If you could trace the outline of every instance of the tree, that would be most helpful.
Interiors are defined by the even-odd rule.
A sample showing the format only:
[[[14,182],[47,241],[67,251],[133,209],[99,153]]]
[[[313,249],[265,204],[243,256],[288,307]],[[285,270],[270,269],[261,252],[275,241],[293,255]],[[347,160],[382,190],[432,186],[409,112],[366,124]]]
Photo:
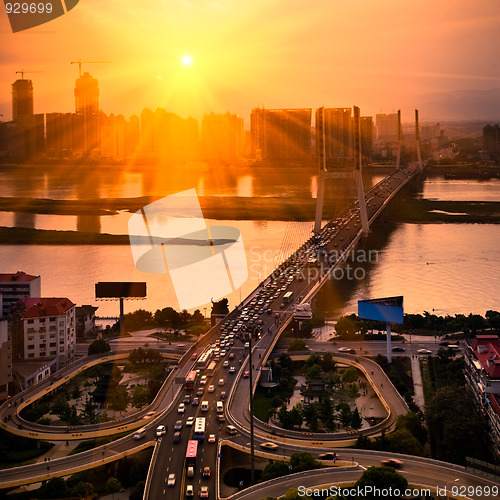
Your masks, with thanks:
[[[71,489],[71,496],[80,497],[86,497],[92,495],[94,490],[92,484],[88,482],[80,481],[79,483],[72,488]]]
[[[337,411],[340,411],[339,419],[342,425],[346,428],[350,425],[351,419],[351,413],[350,406],[346,403],[340,403],[337,407]]]
[[[96,339],[89,345],[88,352],[88,356],[92,355],[97,354],[109,352],[111,348],[109,343],[103,339]]]
[[[141,408],[149,403],[151,399],[151,392],[149,387],[144,385],[139,385],[132,388],[131,402],[132,406],[137,408]]]
[[[319,425],[318,420],[319,412],[318,403],[311,403],[303,407],[302,413],[305,420],[309,428],[313,432],[317,432]]]
[[[310,381],[310,380],[314,379],[318,379],[321,378],[322,370],[320,365],[316,364],[315,364],[307,368],[307,369],[305,373],[306,380]]]
[[[126,387],[119,385],[115,389],[111,394],[108,403],[110,408],[115,411],[121,412],[126,410],[129,404],[129,396],[127,392]]]
[[[140,481],[133,487],[131,491],[129,496],[129,500],[142,500],[143,498],[145,485],[145,481]]]
[[[288,349],[288,351],[302,351],[307,350],[307,348],[306,344],[303,340],[299,339],[293,339],[290,343]]]
[[[336,363],[333,358],[332,352],[328,352],[323,355],[323,356],[321,364],[324,372],[330,372],[336,370]]]
[[[59,477],[50,479],[40,487],[37,493],[38,498],[44,499],[63,498],[69,496],[69,489],[66,484],[64,479]]]
[[[380,490],[385,489],[392,488],[393,491],[398,489],[402,494],[408,487],[408,482],[405,477],[400,474],[390,467],[371,467],[364,471],[362,475],[355,484],[355,488],[359,488],[363,490],[368,486],[375,487],[372,493],[365,493],[365,498],[372,500],[380,500],[380,495],[376,489]],[[401,498],[394,496],[390,498]]]
[[[399,416],[396,422],[395,430],[403,429],[408,429],[415,438],[424,446],[427,441],[427,431],[424,426],[419,416],[414,411],[410,411],[403,415]]]
[[[321,465],[310,453],[306,452],[294,452],[290,457],[290,464],[292,467],[292,473],[316,469],[321,467]]]
[[[205,319],[199,309],[196,309],[192,315],[191,319],[191,323],[195,325],[204,325],[205,323]]]
[[[80,398],[82,393],[80,388],[79,385],[76,385],[73,389],[71,393],[71,398],[77,400]]]
[[[100,420],[99,416],[96,412],[96,408],[97,408],[92,401],[92,399],[87,397],[85,403],[84,409],[82,413],[82,417],[90,424],[94,424],[99,422]]]
[[[319,417],[321,421],[328,431],[334,431],[336,427],[334,412],[333,404],[330,398],[327,397],[322,399],[319,406]]]
[[[307,369],[308,368],[314,365],[321,365],[322,363],[322,356],[316,353],[312,353],[307,359],[305,364],[306,364]]]
[[[114,499],[114,493],[118,492],[122,487],[122,485],[119,480],[114,477],[110,477],[106,482],[105,487],[106,492],[112,494]]]
[[[345,383],[352,383],[358,380],[359,375],[358,370],[354,367],[348,367],[344,372],[342,376],[342,381]]]
[[[276,461],[268,464],[265,468],[260,478],[260,482],[266,481],[272,479],[283,476],[288,475],[290,471],[287,463],[282,461]]]
[[[351,419],[350,424],[353,429],[357,430],[361,428],[362,426],[362,419],[357,407],[351,414]]]
[[[355,319],[355,315],[340,317],[336,324],[335,329],[338,335],[345,338],[350,338],[354,337],[356,332],[358,331],[359,327]]]

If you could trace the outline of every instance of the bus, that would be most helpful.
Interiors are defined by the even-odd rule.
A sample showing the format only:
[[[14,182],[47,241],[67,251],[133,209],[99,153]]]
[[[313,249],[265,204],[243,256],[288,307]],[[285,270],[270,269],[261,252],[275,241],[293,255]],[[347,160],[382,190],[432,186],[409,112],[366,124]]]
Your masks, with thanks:
[[[184,386],[186,390],[194,390],[196,384],[198,379],[199,373],[197,370],[193,370],[188,373],[188,374],[185,381],[185,386]]]
[[[292,300],[293,296],[293,292],[291,291],[286,293],[285,293],[283,297],[283,301],[284,303],[288,303]]]
[[[204,417],[197,417],[195,421],[194,438],[195,440],[200,441],[204,441],[205,434],[206,418]]]
[[[198,441],[194,440],[189,440],[187,444],[187,447],[185,463],[186,468],[191,467],[196,467],[196,463],[198,446]]]
[[[213,349],[208,349],[199,357],[196,363],[196,368],[200,370],[202,370],[206,369],[210,362],[213,354]]]
[[[207,368],[206,373],[208,376],[212,376],[215,372],[216,367],[217,363],[216,361],[211,361]]]

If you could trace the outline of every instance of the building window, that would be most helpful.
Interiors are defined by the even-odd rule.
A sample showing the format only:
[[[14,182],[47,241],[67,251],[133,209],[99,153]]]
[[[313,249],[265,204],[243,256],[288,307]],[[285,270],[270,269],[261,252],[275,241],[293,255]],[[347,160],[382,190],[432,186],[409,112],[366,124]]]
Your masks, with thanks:
[[[64,348],[62,347],[60,347],[59,351],[60,353],[64,353]]]
[[[44,343],[39,345],[40,349],[45,349],[46,348],[46,344]]]
[[[54,325],[50,325],[49,328],[50,331],[56,331],[56,326]]]
[[[48,345],[51,347],[56,347],[57,346],[56,342],[52,342]]]
[[[28,356],[28,358],[34,358],[34,353],[29,353]]]
[[[56,320],[56,318],[54,317],[52,317],[48,320],[51,322],[55,322]]]
[[[28,328],[27,331],[29,333],[34,333],[35,331],[35,329],[33,328]]]
[[[50,355],[53,356],[55,356],[57,351],[55,349],[54,351],[50,351]]]
[[[34,324],[34,319],[28,319],[27,322],[29,324]]]
[[[64,344],[64,339],[60,339],[59,344]]]
[[[46,327],[40,327],[39,330],[39,332],[46,332]]]
[[[34,350],[35,347],[34,344],[30,344],[27,346],[28,350]]]
[[[41,323],[45,323],[46,319],[47,318],[39,318],[39,322]]]

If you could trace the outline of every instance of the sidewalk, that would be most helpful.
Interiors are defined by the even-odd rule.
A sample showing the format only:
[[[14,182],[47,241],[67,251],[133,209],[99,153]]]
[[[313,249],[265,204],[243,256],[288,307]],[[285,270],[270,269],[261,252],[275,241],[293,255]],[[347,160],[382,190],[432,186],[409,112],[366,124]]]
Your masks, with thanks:
[[[414,399],[415,403],[419,406],[422,411],[425,407],[425,402],[421,372],[419,356],[411,356],[411,364],[412,376],[414,387]]]

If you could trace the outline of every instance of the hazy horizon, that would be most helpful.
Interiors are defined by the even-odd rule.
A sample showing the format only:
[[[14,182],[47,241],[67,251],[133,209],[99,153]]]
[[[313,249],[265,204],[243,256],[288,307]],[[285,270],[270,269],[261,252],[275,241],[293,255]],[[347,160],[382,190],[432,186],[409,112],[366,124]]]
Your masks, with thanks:
[[[426,0],[402,3],[394,0],[382,0],[374,4],[360,0],[334,2],[322,0],[309,4],[296,0],[257,1],[247,5],[233,0],[192,3],[186,0],[179,0],[165,4],[144,0],[138,5],[130,0],[86,0],[62,17],[36,28],[12,34],[5,11],[0,17],[0,58],[3,68],[0,78],[0,111],[5,121],[11,118],[11,85],[19,76],[16,71],[27,70],[25,77],[33,80],[35,113],[74,112],[74,86],[79,67],[69,62],[78,60],[111,61],[107,64],[88,64],[81,67],[99,80],[100,108],[107,114],[138,115],[144,107],[162,107],[181,116],[192,116],[198,119],[205,113],[236,113],[247,121],[251,109],[258,106],[269,108],[302,107],[360,107],[363,116],[402,110],[403,121],[412,121],[414,107],[420,108],[422,122],[445,119],[446,108],[434,110],[431,94],[493,91],[485,106],[463,105],[463,119],[493,119],[500,114],[496,96],[500,94],[500,70],[495,62],[499,43],[500,4],[491,0],[481,0],[473,5],[463,0],[447,5],[436,4]],[[29,74],[30,70],[44,73]]]

